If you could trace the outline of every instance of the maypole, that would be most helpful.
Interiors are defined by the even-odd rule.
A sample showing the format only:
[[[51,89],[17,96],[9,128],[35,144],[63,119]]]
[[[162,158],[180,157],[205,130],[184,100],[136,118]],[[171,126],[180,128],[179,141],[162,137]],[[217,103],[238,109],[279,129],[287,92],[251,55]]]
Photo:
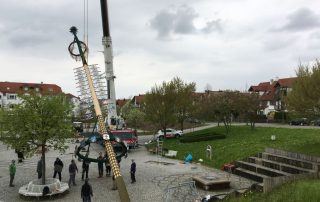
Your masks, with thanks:
[[[85,56],[86,51],[87,53],[87,48],[86,44],[78,39],[77,34],[77,28],[71,26],[70,31],[74,36],[74,40],[69,46],[69,51],[72,56],[76,58],[81,58],[83,65],[83,67],[88,83],[92,99],[96,116],[98,121],[99,127],[99,132],[104,140],[104,144],[105,150],[108,156],[112,171],[113,172],[118,189],[119,195],[122,202],[129,202],[130,200],[123,178],[120,172],[120,169],[116,157],[115,153],[112,146],[108,132],[105,125],[104,120],[100,106],[95,90],[92,78],[91,77],[89,68]],[[73,53],[73,49],[75,45],[78,47],[79,53]]]

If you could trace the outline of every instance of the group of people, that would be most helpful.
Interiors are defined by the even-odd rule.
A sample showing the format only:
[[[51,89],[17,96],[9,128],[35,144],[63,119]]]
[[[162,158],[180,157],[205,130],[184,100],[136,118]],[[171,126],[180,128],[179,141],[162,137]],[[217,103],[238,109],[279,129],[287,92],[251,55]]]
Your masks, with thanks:
[[[61,173],[64,165],[60,158],[56,158],[55,162],[54,163],[54,171],[53,178],[56,178],[57,173],[59,175],[59,179],[61,182]],[[36,169],[38,176],[38,178],[39,180],[42,176],[43,168],[43,161],[42,157],[41,157],[37,164],[37,169]]]
[[[90,202],[93,195],[92,188],[88,181],[88,177],[89,167],[90,162],[85,158],[82,164],[82,179],[83,181],[85,176],[85,182],[82,187],[81,192],[81,197],[83,200],[83,202]],[[103,163],[105,163],[106,172],[106,176],[111,176],[111,166],[109,162],[110,161],[106,161],[107,155],[103,156],[101,151],[97,159],[98,161],[98,174],[99,172],[98,178],[103,177]],[[69,181],[68,183],[70,187],[72,183],[76,187],[75,178],[77,172],[78,174],[78,168],[76,164],[74,159],[72,159],[69,168]],[[54,165],[54,171],[53,178],[56,178],[57,173],[61,182],[61,173],[64,165],[60,158],[56,158]],[[15,160],[13,160],[9,166],[10,182],[9,186],[12,187],[14,186],[13,181],[15,176],[16,170]],[[136,164],[133,158],[130,167],[131,183],[135,183],[136,181],[135,175],[136,171]],[[43,170],[43,160],[41,157],[37,164],[37,168],[36,170],[38,175],[38,179],[42,178]],[[117,188],[114,174],[112,177],[113,181],[113,185],[112,190],[116,190]],[[118,164],[120,168],[120,160],[118,158]]]

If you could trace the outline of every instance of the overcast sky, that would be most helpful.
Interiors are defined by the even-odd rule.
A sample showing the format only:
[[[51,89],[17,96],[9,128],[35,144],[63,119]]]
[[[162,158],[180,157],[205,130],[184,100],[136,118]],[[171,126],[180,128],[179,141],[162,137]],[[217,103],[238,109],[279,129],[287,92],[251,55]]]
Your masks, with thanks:
[[[244,90],[250,86],[276,77],[283,78],[295,76],[295,71],[299,63],[307,64],[320,57],[320,10],[320,1],[313,0],[176,0],[108,0],[110,29],[113,42],[115,82],[117,98],[125,98],[144,93],[156,84],[170,80],[176,76],[187,82],[195,82],[197,86],[197,91],[202,93],[208,84],[212,90]],[[69,55],[67,48],[73,38],[68,29],[73,25],[79,27],[79,38],[83,39],[83,0],[0,0],[0,59],[1,63],[0,81],[43,83],[53,83],[61,86],[64,92],[71,93],[78,95],[74,77],[73,68],[81,66],[80,62],[74,61]],[[102,30],[99,0],[89,0],[89,64],[97,64],[104,70],[104,60],[103,55],[100,51],[104,49],[101,44]]]

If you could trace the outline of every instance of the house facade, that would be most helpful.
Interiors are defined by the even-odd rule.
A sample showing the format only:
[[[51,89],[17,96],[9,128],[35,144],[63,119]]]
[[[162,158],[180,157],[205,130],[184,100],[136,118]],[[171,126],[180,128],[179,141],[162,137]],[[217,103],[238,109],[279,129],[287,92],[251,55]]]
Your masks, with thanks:
[[[276,78],[275,80],[271,79],[270,82],[262,82],[257,85],[253,86],[250,87],[248,91],[251,93],[258,93],[260,97],[260,114],[268,115],[270,112],[279,111],[286,111],[286,109],[284,101],[285,96],[292,90],[292,87],[294,83],[297,79],[297,77],[293,77],[289,78],[284,78],[280,79]]]
[[[56,95],[62,93],[63,93],[61,87],[55,84],[35,83],[30,83],[10,82],[0,82],[0,108],[12,108],[16,105],[21,103],[22,102],[21,95],[29,95],[33,93],[37,93],[41,95]],[[78,114],[80,110],[80,99],[77,97],[71,94],[66,94],[66,96],[70,98],[74,106],[73,111],[74,114]]]
[[[61,87],[58,86],[54,84],[34,83],[28,83],[8,82],[0,82],[0,107],[11,108],[13,108],[15,104],[20,104],[22,101],[19,95],[29,95],[32,93],[38,93],[42,95],[51,94],[57,94],[62,93]]]

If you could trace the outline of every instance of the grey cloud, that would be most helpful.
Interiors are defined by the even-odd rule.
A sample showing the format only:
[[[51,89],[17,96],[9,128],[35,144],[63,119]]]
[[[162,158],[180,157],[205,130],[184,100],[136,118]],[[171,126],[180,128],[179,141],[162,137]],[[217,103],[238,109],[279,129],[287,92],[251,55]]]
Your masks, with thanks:
[[[203,29],[202,27],[202,32],[206,33],[210,33],[214,31],[216,31],[221,32],[222,30],[221,19],[217,19],[219,20],[215,20],[209,21],[207,22],[205,27]]]
[[[292,13],[287,16],[288,21],[285,25],[275,30],[278,31],[302,31],[311,29],[319,27],[320,23],[320,18],[319,20],[320,15],[318,15],[308,8],[301,8]]]
[[[199,16],[194,9],[186,5],[182,5],[176,9],[170,8],[167,10],[163,10],[156,14],[156,16],[150,20],[150,27],[157,31],[158,38],[163,39],[170,39],[171,35],[176,34],[189,34],[198,33],[199,30],[203,33],[209,33],[215,31],[221,31],[222,29],[220,18],[219,20],[214,20],[206,22],[206,26],[201,29],[197,29],[194,24],[194,20],[199,17]]]
[[[159,39],[160,38],[165,38],[169,36],[171,31],[174,26],[173,22],[174,16],[175,15],[166,11],[162,11],[156,15],[150,22],[151,23],[151,27],[157,30]]]
[[[177,10],[174,21],[174,25],[173,29],[175,33],[179,33],[184,34],[193,33],[196,29],[194,26],[193,21],[198,15],[196,14],[194,9],[186,6],[182,6]]]

